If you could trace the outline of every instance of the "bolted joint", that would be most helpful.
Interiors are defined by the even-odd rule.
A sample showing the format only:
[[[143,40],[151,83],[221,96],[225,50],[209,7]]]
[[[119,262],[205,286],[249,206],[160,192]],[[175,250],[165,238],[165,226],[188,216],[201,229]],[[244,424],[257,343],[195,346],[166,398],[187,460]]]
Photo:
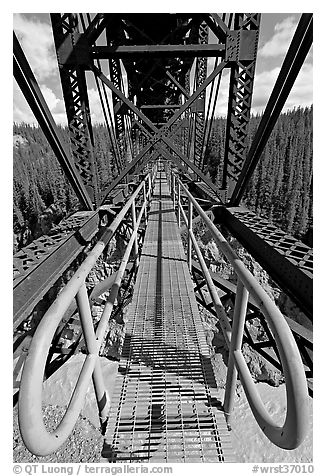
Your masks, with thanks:
[[[234,31],[230,31],[226,39],[226,55],[225,59],[229,62],[236,62],[251,61],[255,60],[257,52],[259,31],[257,30],[238,30]]]
[[[190,107],[191,112],[202,113],[206,112],[205,111],[205,97],[201,97],[201,95]]]
[[[75,66],[79,65],[88,66],[90,62],[89,45],[87,40],[85,36],[78,32],[74,32],[69,35],[64,40],[57,50],[58,63],[60,67],[65,66]]]

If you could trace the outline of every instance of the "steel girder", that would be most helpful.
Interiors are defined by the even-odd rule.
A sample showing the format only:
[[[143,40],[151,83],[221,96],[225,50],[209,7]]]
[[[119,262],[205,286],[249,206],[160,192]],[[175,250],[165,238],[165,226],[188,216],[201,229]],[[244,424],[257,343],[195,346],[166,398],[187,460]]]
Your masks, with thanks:
[[[114,114],[115,128],[116,136],[118,144],[121,160],[120,165],[122,169],[126,163],[126,156],[127,150],[125,138],[125,128],[124,121],[122,113],[122,109],[120,106],[120,102],[117,96],[113,92],[112,97]],[[109,67],[110,77],[112,82],[118,89],[122,90],[122,80],[121,67],[119,59],[111,58],[109,60]]]
[[[169,138],[169,130],[170,128],[194,102],[211,82],[223,69],[226,65],[226,62],[221,62],[197,89],[191,96],[173,115],[160,129],[154,126],[151,120],[137,107],[117,88],[114,85],[100,70],[94,66],[90,66],[90,67],[99,79],[111,89],[125,104],[130,110],[138,116],[149,129],[151,131],[152,135],[150,142],[138,155],[132,162],[139,161],[146,152],[159,141],[164,143],[178,155],[181,159],[184,162],[195,171],[210,188],[216,191],[216,187],[212,184],[210,180],[205,177],[197,167],[188,160]],[[114,187],[125,175],[124,171],[105,192],[102,196],[104,199],[108,192],[108,190],[112,190],[112,185],[115,184]]]
[[[249,297],[244,330],[243,342],[246,343],[260,355],[280,371],[283,371],[275,342],[264,316],[260,311],[255,302]],[[313,393],[313,360],[312,356],[313,344],[313,332],[293,320],[285,316],[285,318],[292,332],[299,349],[305,369],[309,393],[312,397]],[[192,263],[192,273],[195,283],[195,291],[197,302],[215,317],[217,318],[213,302],[209,298],[209,293],[206,287],[206,282],[199,264],[193,260]],[[223,278],[217,273],[209,272],[215,285],[219,291],[219,295],[222,303],[228,310],[228,314],[231,320],[233,315],[236,293],[236,285],[228,280]],[[252,327],[252,320],[258,320],[261,327],[260,331],[257,335],[257,323]]]
[[[204,137],[205,113],[205,105],[206,91],[203,91],[196,101],[195,110],[194,139],[194,162],[197,167],[201,169],[202,163],[202,148]],[[203,84],[207,76],[207,57],[198,57],[196,67],[196,89]],[[199,28],[199,44],[203,45],[208,43],[208,27],[205,22],[201,22]]]
[[[199,37],[200,44],[190,45],[167,44],[151,45],[112,46],[96,46],[92,48],[90,54],[95,59],[122,58],[120,59],[129,58],[134,59],[152,57],[156,58],[195,57],[203,57],[203,58],[220,56],[222,58],[225,54],[225,44],[207,44],[208,38],[208,28],[207,24],[203,22],[200,26]]]
[[[119,99],[116,94],[112,93],[112,101],[114,116],[115,131],[120,155],[120,172],[128,161],[129,157],[127,159],[127,147],[126,132],[124,118],[124,109]],[[110,78],[115,87],[122,91],[123,91],[123,83],[121,65],[119,57],[110,57],[106,56],[108,62]],[[123,34],[121,22],[117,21],[110,24],[106,29],[106,37],[107,43],[112,43],[112,48],[115,49],[123,39]]]
[[[13,263],[14,267],[13,298],[14,309],[14,329],[30,314],[36,305],[43,297],[60,277],[73,261],[84,249],[99,229],[99,211],[78,212],[64,220],[57,226],[52,229],[50,234],[42,236],[29,245],[23,248],[14,255]]]
[[[230,197],[235,186],[243,165],[245,158],[246,149],[248,144],[248,129],[252,98],[258,41],[260,21],[260,14],[256,13],[250,14],[235,14],[235,26],[234,30],[228,33],[226,43],[226,59],[231,62],[231,68],[229,88],[229,98],[226,133],[223,177],[222,184],[222,189],[227,189],[227,195]]]
[[[193,182],[192,186],[207,199],[217,203],[216,188],[195,164],[191,162],[184,148],[180,151],[172,140],[173,132],[171,128],[178,121],[187,121],[191,105],[202,95],[212,79],[204,79],[194,96],[189,97],[190,70],[194,55],[200,57],[206,49],[206,43],[200,44],[197,15],[181,15],[179,21],[174,21],[173,16],[165,16],[161,24],[150,22],[147,30],[146,19],[136,15],[115,15],[108,28],[111,53],[115,38],[113,23],[118,21],[124,32],[128,32],[112,61],[120,61],[119,53],[125,55],[122,61],[127,73],[130,87],[127,99],[120,96],[116,106],[115,120],[124,112],[120,105],[133,106],[131,116],[140,118],[141,129],[147,142],[142,144],[145,148],[136,147],[133,160],[101,195],[98,190],[95,163],[92,150],[92,132],[86,86],[85,71],[91,68],[97,50],[93,43],[107,26],[111,15],[97,15],[83,35],[79,33],[74,16],[53,14],[52,21],[70,130],[72,146],[76,169],[95,206],[102,200],[134,169],[138,172],[152,160],[161,155],[173,161],[185,175],[189,168],[201,178],[203,182]],[[223,55],[224,67],[231,67],[230,94],[223,187],[227,187],[230,196],[244,167],[246,141],[251,103],[259,24],[259,14],[237,14],[234,30],[229,30],[217,14],[199,16],[216,35],[221,43],[219,48],[215,48],[217,56]],[[279,235],[279,230],[266,230],[267,224],[262,220],[235,209],[224,209],[219,219],[269,272],[272,276],[308,314],[311,310],[311,253],[289,235]],[[35,255],[32,247],[15,260],[18,269],[32,263],[25,283],[34,281],[30,295],[33,302],[33,293],[46,274],[46,264],[33,267],[46,248],[53,257],[65,249],[64,241],[67,237],[59,235],[49,248],[50,240],[37,243]],[[142,108],[142,106],[164,105],[167,97],[169,105],[179,104],[182,94],[186,102],[171,116],[169,111]],[[151,44],[149,59],[137,57],[146,44]],[[83,238],[76,233],[67,242],[77,241],[79,247],[84,245]],[[164,62],[155,61],[154,57],[160,50],[164,57]],[[183,60],[173,58],[172,45],[177,45],[176,51]],[[275,118],[280,111],[280,101],[271,114]],[[115,85],[121,91],[121,71]],[[55,259],[50,258],[54,271],[51,280],[55,278]],[[293,59],[293,69],[297,69],[300,60]],[[166,18],[168,34],[162,33]],[[133,46],[135,55],[135,64],[131,61]],[[288,89],[291,77],[283,89]],[[146,111],[146,115],[138,116],[141,111]],[[19,293],[24,294],[23,283]],[[50,279],[44,289],[52,284]],[[249,172],[245,172],[245,183]]]
[[[221,207],[214,207],[215,220],[226,228],[260,264],[269,274],[274,281],[284,290],[305,314],[312,320],[313,316],[313,256],[312,249],[290,235],[273,225],[269,221],[258,216],[244,207],[235,207],[231,208]]]
[[[76,167],[91,198],[97,208],[99,191],[96,165],[93,153],[93,137],[89,105],[85,72],[87,68],[88,56],[87,48],[84,42],[86,37],[79,33],[77,18],[72,14],[63,14],[53,13],[51,17],[55,46],[58,60],[60,74],[71,142],[71,148]],[[75,48],[78,44],[78,62]],[[85,48],[81,48],[84,44]]]
[[[153,109],[157,104],[175,106],[180,102],[181,94],[185,94],[187,77],[189,83],[189,75],[192,59],[179,60],[184,55],[198,55],[195,81],[197,88],[205,82],[207,71],[207,56],[203,57],[204,52],[224,57],[227,67],[231,67],[231,79],[229,113],[228,124],[230,135],[226,149],[238,150],[242,149],[242,156],[245,146],[246,129],[249,118],[260,14],[236,14],[235,29],[231,31],[217,14],[196,14],[164,15],[164,22],[159,26],[154,22],[158,20],[157,14],[140,15],[130,14],[120,14],[106,15],[104,20],[100,14],[94,18],[89,28],[90,32],[78,36],[78,26],[73,24],[74,34],[70,32],[78,54],[70,54],[69,59],[70,69],[82,67],[87,63],[90,68],[94,58],[108,58],[111,81],[121,91],[122,85],[120,57],[123,61],[130,87],[129,98],[135,97],[135,103],[139,107],[153,107],[146,114],[152,123],[163,124],[169,119],[167,109]],[[194,133],[190,137],[193,160],[197,168],[202,169],[203,161],[201,156],[205,118],[205,87],[192,108],[194,119],[191,124]],[[116,133],[120,147],[121,155],[125,155],[127,132],[123,116],[124,109],[115,92],[112,92]],[[92,46],[89,42],[89,38],[95,39],[103,28],[103,24],[109,24],[106,29],[107,46]],[[215,45],[208,45],[208,28],[212,29],[219,42]],[[224,189],[226,178],[226,172],[231,170],[235,163],[231,167],[229,157],[225,159]],[[160,55],[161,61],[149,62],[146,55]],[[65,27],[68,19],[72,25],[72,15],[62,16]],[[169,87],[169,81],[176,86],[177,93]],[[88,107],[87,94],[84,103]],[[165,125],[165,134],[170,126]],[[81,88],[84,82],[80,79]],[[187,41],[184,34],[188,35]]]

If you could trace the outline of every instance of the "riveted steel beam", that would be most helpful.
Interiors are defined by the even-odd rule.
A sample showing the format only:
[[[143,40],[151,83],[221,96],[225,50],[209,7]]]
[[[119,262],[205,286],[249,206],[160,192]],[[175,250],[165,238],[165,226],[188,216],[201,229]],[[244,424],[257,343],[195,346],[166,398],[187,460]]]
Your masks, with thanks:
[[[311,320],[313,319],[313,264],[312,249],[290,235],[243,207],[234,207],[230,208],[216,207],[214,211],[216,221],[224,225],[230,232],[248,251],[268,273],[271,277]]]
[[[140,109],[178,109],[180,106],[180,104],[148,104],[140,106]]]
[[[133,174],[136,175],[140,174],[144,169],[148,163],[152,161],[156,161],[159,156],[161,155],[161,151],[158,149],[159,150],[155,150],[150,154],[142,160],[138,162],[137,167],[135,164],[135,169],[133,170]]]
[[[67,219],[60,223],[60,225],[53,229],[51,235],[41,237],[22,249],[14,255],[13,311],[14,319],[14,329],[30,314],[36,305],[64,272],[78,255],[84,250],[86,246],[99,229],[99,216],[98,212],[78,212]]]
[[[205,175],[200,170],[200,169],[190,162],[166,136],[168,133],[168,129],[191,105],[200,95],[210,83],[223,69],[226,65],[226,62],[221,62],[191,96],[178,110],[161,129],[157,129],[151,121],[117,88],[114,85],[99,69],[92,65],[91,68],[98,77],[136,114],[140,117],[147,126],[152,130],[154,134],[151,140],[151,144],[147,145],[134,161],[131,162],[128,167],[133,164],[135,160],[139,161],[152,145],[158,141],[161,140],[167,144],[193,171],[196,171],[197,175],[211,188],[216,192],[217,189]],[[102,195],[102,199],[103,201],[111,189],[112,190],[126,174],[123,172],[119,176]]]
[[[191,105],[200,95],[210,83],[223,69],[226,65],[226,62],[221,62],[183,105],[178,110],[161,129],[157,129],[154,125],[129,99],[125,97],[123,93],[115,87],[111,81],[107,79],[105,75],[98,70],[95,66],[91,66],[91,68],[98,77],[123,101],[134,113],[138,115],[148,127],[152,130],[154,134],[151,140],[152,145],[160,139],[168,145],[183,161],[189,165],[206,184],[215,191],[218,190],[203,173],[184,156],[166,136],[168,133],[168,129]],[[115,187],[118,182],[119,177],[123,175],[121,174],[113,183]],[[108,192],[107,189],[102,196],[104,199]],[[143,155],[137,157],[138,161]],[[150,148],[151,144],[146,147]],[[109,189],[114,188],[110,186]]]
[[[179,159],[185,164],[216,194],[218,199],[218,190],[216,186],[210,181],[194,163],[187,159],[187,157],[182,154],[180,150],[176,147],[170,139],[163,137],[162,140],[180,159],[172,155],[163,147],[161,147],[161,152],[168,160],[172,160],[179,166],[180,164]]]
[[[244,341],[259,354],[278,369],[282,371],[282,367],[280,363],[278,352],[273,338],[263,316],[252,297],[249,295],[245,327]],[[284,315],[284,317],[290,328],[297,344],[303,361],[306,367],[305,371],[310,395],[313,395],[312,383],[313,361],[312,357],[313,341],[313,332],[292,319]],[[202,291],[206,284],[203,272],[198,262],[192,260],[192,272],[196,285],[194,289],[198,303],[214,316],[217,318],[213,303],[208,297],[209,293],[203,293]],[[225,294],[220,297],[223,304],[227,301],[229,306],[234,306],[237,289],[236,285],[227,280],[222,278],[219,274],[208,271],[211,277],[215,286]],[[252,319],[259,319],[260,323],[263,327],[265,332],[264,341],[257,341],[256,336],[251,336],[252,328],[251,323]]]
[[[95,207],[97,207],[99,190],[98,183],[97,170],[93,153],[93,135],[91,122],[86,80],[85,70],[89,61],[88,49],[86,37],[80,34],[78,28],[78,20],[76,16],[72,14],[65,14],[54,13],[50,14],[52,25],[53,33],[59,68],[71,142],[71,148],[75,163],[75,165],[81,176],[86,189],[91,197]],[[76,55],[80,60],[80,64],[75,65]],[[79,47],[75,48],[78,43]]]
[[[151,57],[182,57],[186,56],[203,57],[215,57],[217,56],[224,57],[225,53],[225,45],[221,44],[204,44],[186,45],[161,44],[157,45],[142,45],[120,46],[98,46],[91,48],[91,55],[93,59],[123,58],[128,57],[136,58],[138,57],[142,58]]]
[[[236,184],[244,162],[248,138],[248,130],[253,90],[260,21],[260,14],[255,13],[251,14],[235,14],[235,30],[229,31],[226,42],[226,60],[229,62],[231,70],[230,77],[228,110],[227,118],[223,176],[222,183],[222,188],[227,190],[228,197],[230,197]]]
[[[167,122],[159,131],[162,132],[170,127],[193,103],[202,93],[218,74],[226,67],[227,63],[223,60],[212,72],[180,108]]]
[[[194,162],[199,169],[202,165],[202,146],[204,138],[205,112],[205,105],[206,95],[204,90],[199,97],[196,103],[196,113],[194,116]],[[207,57],[201,57],[197,59],[195,77],[196,89],[205,81],[207,74]],[[202,47],[208,42],[208,27],[206,22],[201,22],[199,26],[199,41]]]
[[[125,165],[126,161],[127,148],[126,141],[125,127],[123,115],[123,109],[122,105],[119,101],[118,96],[112,91],[112,99],[114,115],[114,120],[117,143],[119,148],[122,165],[123,166]],[[122,90],[122,76],[121,67],[119,59],[113,58],[109,58],[109,69],[111,81],[118,90]]]
[[[225,40],[226,35],[228,35],[230,31],[228,27],[219,15],[215,13],[210,14],[206,16],[205,14],[205,20],[212,29],[212,30],[220,40]],[[209,16],[213,19],[215,23],[215,28],[209,21]]]
[[[155,133],[159,133],[161,135],[167,132],[169,128],[191,105],[202,93],[206,88],[219,73],[223,70],[226,65],[226,62],[222,61],[205,80],[189,98],[175,113],[167,122],[161,129],[157,129],[152,122],[148,119],[146,115],[141,112],[139,108],[138,108],[117,88],[114,85],[99,69],[92,65],[91,68],[96,75],[137,115],[141,118],[146,125]]]
[[[110,15],[102,13],[98,13],[89,25],[85,32],[85,36],[87,40],[89,45],[93,44],[98,38],[107,26],[110,21]]]
[[[146,125],[156,133],[159,131],[148,118],[145,114],[140,111],[140,109],[135,106],[113,83],[113,82],[108,79],[94,64],[91,68],[98,78],[111,89],[113,93],[127,105],[137,116],[141,118]]]
[[[155,141],[154,142],[154,143],[147,144],[132,161],[127,165],[125,167],[116,179],[109,185],[103,193],[102,191],[101,200],[101,204],[103,204],[105,200],[108,195],[126,176],[140,161],[144,156],[147,152],[149,152],[155,143]],[[158,137],[157,139],[156,141],[158,141]]]
[[[189,93],[175,78],[168,70],[166,73],[166,74],[169,78],[177,87],[185,97],[187,99],[189,99]]]

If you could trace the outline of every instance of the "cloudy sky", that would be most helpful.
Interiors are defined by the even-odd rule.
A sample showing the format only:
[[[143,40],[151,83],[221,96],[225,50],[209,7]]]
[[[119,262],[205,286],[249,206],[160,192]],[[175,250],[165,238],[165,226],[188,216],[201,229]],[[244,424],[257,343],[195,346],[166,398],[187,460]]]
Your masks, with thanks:
[[[14,29],[33,70],[50,109],[57,123],[66,124],[65,112],[50,24],[49,14],[18,14],[14,15]],[[262,16],[252,109],[254,113],[260,112],[264,109],[300,17],[299,13],[266,13]],[[285,105],[285,110],[297,106],[308,106],[312,104],[312,52],[310,52]],[[17,85],[14,80],[14,106],[13,119],[17,122],[36,122],[28,106]],[[89,77],[89,97],[93,122],[103,122],[99,98],[93,80]],[[225,115],[227,106],[228,82],[228,74],[226,70],[222,80],[217,107],[217,115]]]

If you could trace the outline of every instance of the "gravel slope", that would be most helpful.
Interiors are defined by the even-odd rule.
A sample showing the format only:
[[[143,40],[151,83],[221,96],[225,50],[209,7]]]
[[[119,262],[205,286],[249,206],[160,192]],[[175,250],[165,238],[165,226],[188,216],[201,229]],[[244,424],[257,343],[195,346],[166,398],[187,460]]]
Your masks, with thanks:
[[[73,432],[65,444],[57,451],[45,457],[38,457],[31,454],[25,446],[21,438],[18,425],[18,412],[16,408],[14,412],[13,443],[13,461],[16,463],[40,463],[44,462],[61,463],[83,463],[90,462],[94,463],[99,462],[103,444],[103,438],[100,432],[84,417],[79,417]],[[66,408],[48,405],[43,408],[44,414],[44,422],[48,430],[53,430],[59,423],[65,411]]]

